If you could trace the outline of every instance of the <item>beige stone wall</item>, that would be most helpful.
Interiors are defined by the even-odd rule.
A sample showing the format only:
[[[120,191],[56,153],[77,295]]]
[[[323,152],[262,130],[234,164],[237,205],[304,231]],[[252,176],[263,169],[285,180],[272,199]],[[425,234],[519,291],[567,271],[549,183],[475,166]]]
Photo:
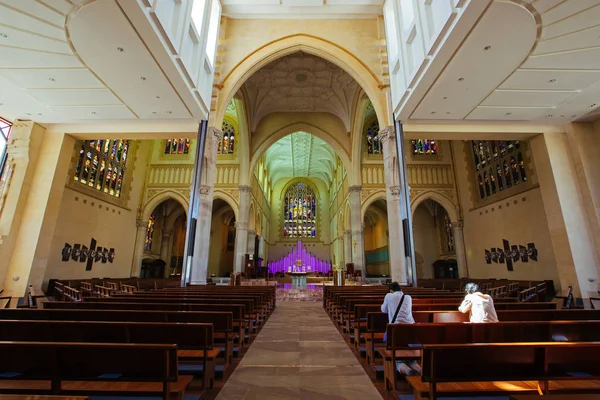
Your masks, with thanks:
[[[133,174],[130,195],[126,208],[117,206],[107,202],[69,188],[65,189],[52,241],[51,250],[44,278],[45,283],[50,279],[75,279],[99,277],[130,277],[136,233],[136,212],[142,192],[151,141],[141,141],[135,153],[130,156],[129,172]],[[91,272],[85,270],[86,264],[74,261],[63,262],[61,252],[66,242],[72,245],[76,243],[84,245],[89,248],[91,238],[95,238],[99,247],[115,248],[115,259],[113,263],[94,262]]]
[[[417,260],[417,277],[426,279],[434,277],[433,264],[439,257],[440,247],[438,231],[435,226],[433,218],[425,205],[419,205],[416,209],[413,215],[413,227],[415,252],[421,256],[416,256]]]
[[[478,208],[473,202],[471,194],[472,184],[468,172],[471,167],[466,158],[462,142],[454,141],[454,147],[458,187],[464,215],[464,236],[469,276],[476,278],[503,278],[525,280],[536,280],[553,279],[557,288],[559,287],[557,266],[540,188],[535,185],[529,190]],[[520,261],[514,263],[514,271],[508,271],[506,265],[497,263],[487,264],[484,258],[484,249],[503,247],[503,238],[512,244],[527,246],[528,243],[535,243],[538,253],[538,261],[524,263]],[[535,166],[531,160],[529,165],[534,172],[530,177],[530,181],[536,182]]]
[[[326,41],[331,42],[357,57],[374,71],[380,80],[383,78],[384,68],[372,68],[381,64],[379,51],[381,47],[378,30],[378,23],[377,19],[338,20],[287,20],[241,19],[228,19],[225,25],[221,37],[220,47],[224,52],[221,58],[220,75],[216,82],[225,78],[243,59],[257,50],[273,42],[289,36],[304,35],[321,38]]]

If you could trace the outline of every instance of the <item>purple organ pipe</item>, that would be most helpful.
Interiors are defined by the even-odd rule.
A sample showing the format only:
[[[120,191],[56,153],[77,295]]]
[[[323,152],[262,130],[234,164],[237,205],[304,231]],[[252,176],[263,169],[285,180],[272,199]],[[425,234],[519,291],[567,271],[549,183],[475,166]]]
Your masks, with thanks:
[[[302,245],[302,241],[298,241],[296,247],[292,251],[282,258],[278,260],[268,262],[269,272],[273,274],[279,272],[288,272],[290,267],[294,271],[309,272],[307,267],[310,267],[310,272],[319,272],[326,274],[332,269],[330,261],[321,260],[309,253]],[[302,260],[302,265],[301,270],[296,267],[296,260]]]

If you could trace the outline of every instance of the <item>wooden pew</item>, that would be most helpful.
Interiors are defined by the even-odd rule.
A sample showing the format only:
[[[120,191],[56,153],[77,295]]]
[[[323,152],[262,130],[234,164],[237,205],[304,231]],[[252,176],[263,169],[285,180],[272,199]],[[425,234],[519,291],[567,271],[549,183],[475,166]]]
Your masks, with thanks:
[[[390,385],[395,391],[396,385],[396,375],[395,360],[400,359],[418,359],[421,355],[419,350],[425,345],[434,344],[457,343],[488,343],[564,341],[573,342],[591,342],[600,340],[600,321],[554,321],[532,322],[521,321],[517,322],[504,322],[483,324],[479,323],[456,323],[436,324],[432,323],[420,324],[388,324],[386,348],[378,350],[384,360],[384,377],[387,389]]]
[[[406,377],[414,391],[416,400],[426,398],[434,400],[443,395],[459,396],[466,395],[533,393],[540,392],[544,395],[556,392],[577,393],[600,393],[600,362],[600,343],[502,343],[435,345],[424,345],[422,360],[423,375]],[[506,386],[500,382],[511,382]]]
[[[236,335],[233,331],[233,316],[232,312],[198,311],[193,312],[183,311],[161,311],[141,310],[137,311],[117,310],[37,309],[35,310],[8,309],[0,311],[0,320],[43,320],[68,321],[149,322],[212,323],[216,343],[224,346],[224,369],[233,361],[233,343]]]
[[[160,396],[166,400],[173,394],[179,398],[183,398],[185,390],[192,380],[190,376],[178,376],[177,346],[172,344],[125,344],[103,343],[0,342],[0,356],[2,360],[2,370],[7,372],[0,380],[0,393],[66,395],[71,394],[86,395],[139,396]]]
[[[65,302],[48,302],[44,304],[44,309],[65,310],[69,309],[82,310],[122,310],[175,311],[205,311],[228,312],[232,313],[233,319],[233,326],[236,333],[237,343],[240,347],[244,347],[245,327],[244,317],[245,313],[243,304],[198,304],[176,303],[171,304],[137,303],[128,302],[118,303],[94,302],[81,302],[77,303]]]
[[[127,322],[85,321],[49,321],[3,320],[0,326],[0,341],[60,342],[115,343],[149,344],[158,343],[170,344],[174,342],[178,347],[178,354],[180,361],[185,358],[200,359],[202,363],[202,368],[195,367],[193,371],[202,371],[204,378],[205,387],[213,387],[215,372],[215,359],[220,350],[214,348],[213,324],[185,323]],[[115,363],[120,363],[121,358],[116,358]]]

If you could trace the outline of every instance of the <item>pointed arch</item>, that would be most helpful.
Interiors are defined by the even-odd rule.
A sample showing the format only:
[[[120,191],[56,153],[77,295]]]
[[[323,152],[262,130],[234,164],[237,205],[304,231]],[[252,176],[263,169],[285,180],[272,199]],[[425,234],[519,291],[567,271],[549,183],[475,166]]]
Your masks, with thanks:
[[[221,84],[221,89],[217,102],[216,123],[220,123],[223,118],[227,105],[246,80],[264,66],[277,59],[296,52],[301,51],[324,59],[340,67],[356,80],[371,100],[380,119],[380,126],[389,126],[385,92],[381,90],[385,87],[378,79],[374,72],[368,68],[366,64],[351,52],[332,42],[313,36],[305,34],[294,34],[270,42],[255,50],[238,63],[225,77]]]
[[[181,204],[184,209],[186,213],[189,209],[189,200],[180,193],[170,190],[166,190],[159,193],[153,197],[144,205],[142,213],[142,220],[147,221],[154,210],[158,205],[167,200],[172,199],[176,201]]]
[[[387,196],[386,198],[387,191],[385,188],[381,188],[368,195],[363,201],[361,209],[361,221],[364,221],[365,215],[368,208],[374,203],[378,200],[383,200],[387,202]]]
[[[459,218],[459,214],[457,209],[453,202],[449,199],[443,195],[438,192],[433,190],[429,190],[421,194],[416,198],[411,200],[411,212],[413,216],[418,206],[424,201],[428,199],[432,200],[436,202],[442,206],[446,211],[452,222],[456,222]]]
[[[222,190],[216,189],[214,190],[213,199],[213,203],[215,199],[220,199],[226,202],[231,208],[233,210],[236,221],[238,220],[238,216],[239,212],[238,204],[234,197],[233,198],[231,194],[224,191]]]

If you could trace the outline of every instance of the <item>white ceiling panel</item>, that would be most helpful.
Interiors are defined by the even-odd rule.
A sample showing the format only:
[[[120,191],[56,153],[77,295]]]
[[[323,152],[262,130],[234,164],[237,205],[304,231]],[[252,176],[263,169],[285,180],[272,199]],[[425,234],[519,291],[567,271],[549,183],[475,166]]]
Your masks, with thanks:
[[[104,88],[104,85],[86,68],[81,68],[77,69],[12,69],[0,70],[0,75],[4,76],[22,88],[27,89],[64,89],[68,88],[75,89],[81,89]]]
[[[537,116],[544,115],[552,111],[552,108],[526,108],[504,107],[489,107],[479,106],[471,113],[470,113],[467,119],[472,120],[488,120],[503,121],[501,120],[510,121],[527,121],[532,119],[532,115],[536,118]]]
[[[280,5],[280,0],[222,0],[222,4],[223,6],[234,5],[248,5],[252,6],[257,5]]]
[[[480,104],[486,106],[502,106],[537,107],[553,107],[562,102],[565,101],[577,93],[572,91],[537,91],[515,90],[496,90],[484,101]]]
[[[12,7],[7,6],[4,1],[0,1],[0,24],[3,25],[15,27],[26,31],[35,32],[36,34],[50,37],[61,40],[66,40],[66,34],[63,27],[44,22],[24,12],[20,12]],[[20,0],[18,5],[24,5],[26,6],[34,0]]]
[[[304,7],[309,6],[319,6],[324,5],[324,0],[282,0],[282,5],[287,6],[300,6]]]
[[[534,89],[543,90],[581,90],[600,80],[600,71],[594,71],[590,70],[586,71],[552,70],[535,70],[519,69],[506,80],[500,87],[500,89],[521,89],[530,90]]]
[[[565,1],[566,0],[530,0],[529,3],[534,3],[536,9],[540,14],[545,12]]]
[[[13,8],[36,19],[40,19],[46,22],[46,23],[54,25],[60,28],[64,27],[66,16],[34,0],[2,0],[2,3],[6,6]]]
[[[73,4],[68,0],[37,0],[38,2],[46,5],[46,6],[51,8],[62,14],[66,15],[71,11]]]
[[[600,69],[600,47],[595,48],[591,48],[558,53],[554,53],[542,55],[532,56],[522,65],[522,68],[537,69],[547,68],[558,69],[572,69],[581,70],[588,69],[595,70]]]
[[[67,41],[59,40],[53,38],[37,35],[29,31],[25,31],[5,26],[0,26],[0,32],[5,35],[0,36],[0,46],[7,46],[29,50],[34,50],[51,53],[58,53],[72,56],[72,51]]]
[[[111,1],[102,0],[85,6],[71,18],[69,26],[73,45],[81,58],[138,116],[151,118],[162,113],[179,118],[191,118],[189,112],[167,79],[116,4]],[[105,21],[112,21],[106,25]]]
[[[552,24],[569,17],[572,15],[588,9],[599,4],[597,0],[569,0],[562,3],[542,14],[542,22],[544,25],[548,25]]]
[[[94,90],[78,89],[76,90],[28,90],[27,93],[41,102],[49,106],[103,105],[113,105],[122,104],[120,100],[110,91],[107,89],[96,89]]]
[[[460,119],[464,118],[518,67],[528,55],[536,40],[536,24],[530,13],[515,4],[498,2],[493,4],[456,54],[411,117],[417,119],[455,118]]]
[[[113,120],[132,119],[136,119],[136,115],[131,112],[125,105],[117,105],[108,107],[92,106],[66,107],[50,107],[54,111],[68,116],[70,120]]]
[[[547,39],[571,33],[580,30],[592,27],[598,25],[600,18],[600,3],[599,5],[585,11],[573,15],[568,18],[559,21],[551,25],[543,27],[542,34],[542,39]]]
[[[566,51],[573,49],[575,42],[576,44],[576,48],[585,48],[599,46],[600,30],[600,25],[595,27],[582,30],[570,34],[539,42],[533,54],[536,55],[547,53]]]
[[[0,68],[34,68],[42,66],[46,68],[73,68],[82,67],[81,62],[73,55],[68,55],[48,53],[44,53],[37,51],[14,48],[0,46]]]

